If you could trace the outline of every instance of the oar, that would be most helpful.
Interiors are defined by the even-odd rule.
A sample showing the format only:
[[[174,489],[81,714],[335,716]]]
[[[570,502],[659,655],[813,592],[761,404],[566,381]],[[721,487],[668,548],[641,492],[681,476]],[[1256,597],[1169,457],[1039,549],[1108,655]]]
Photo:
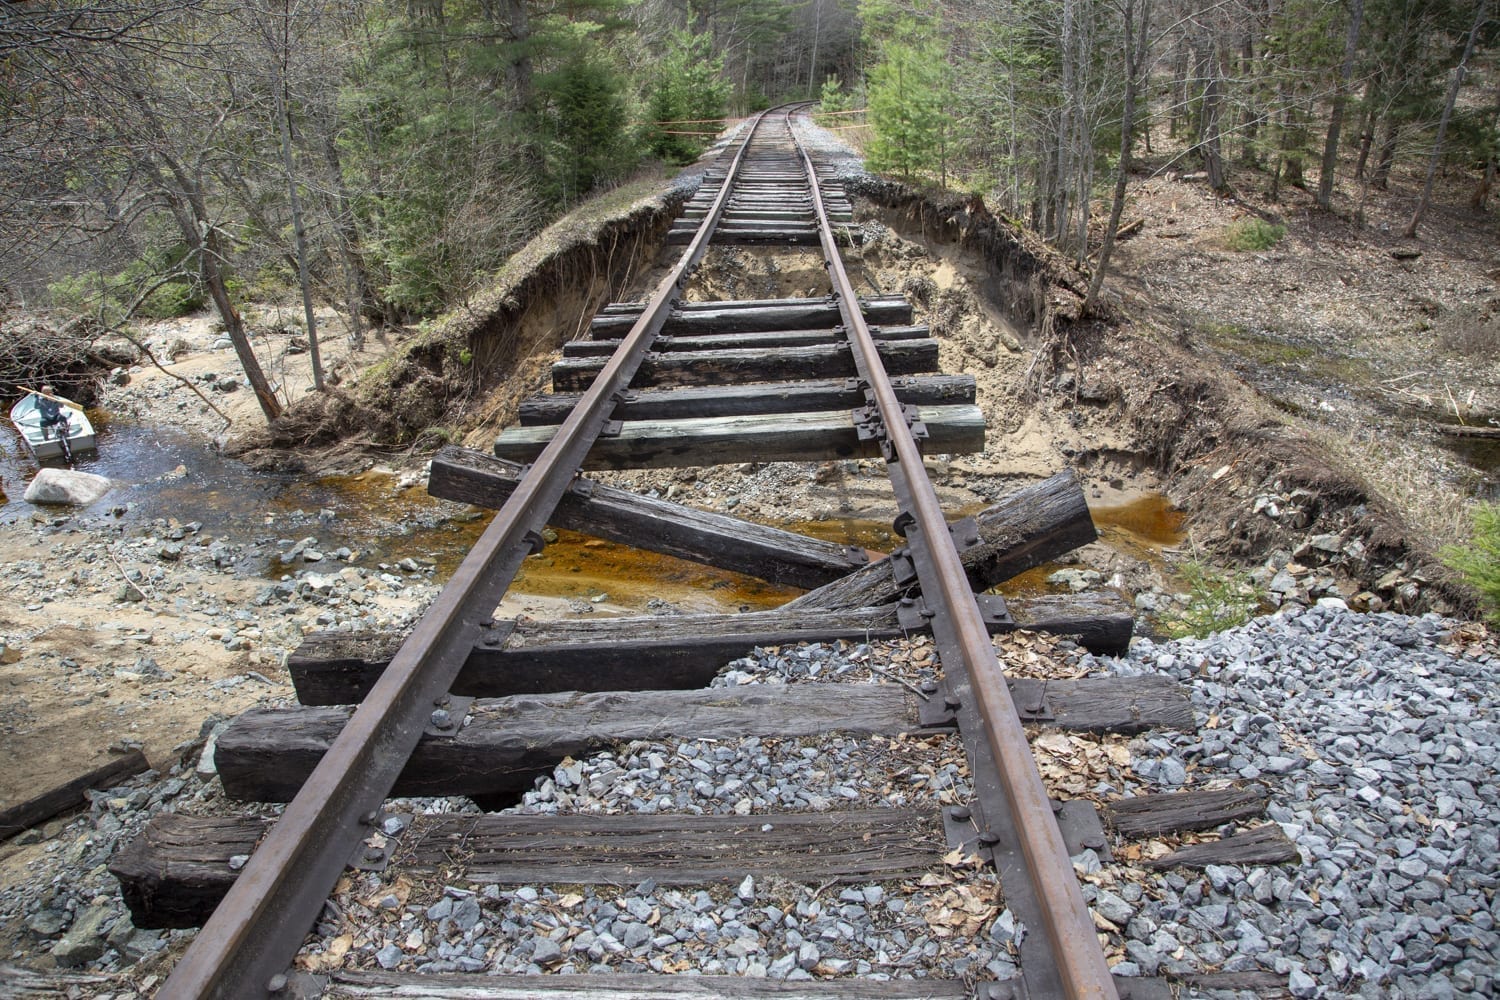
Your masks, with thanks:
[[[17,387],[31,394],[50,399],[72,409],[83,412],[85,408],[81,405],[73,401],[60,397],[23,385],[18,384]]]

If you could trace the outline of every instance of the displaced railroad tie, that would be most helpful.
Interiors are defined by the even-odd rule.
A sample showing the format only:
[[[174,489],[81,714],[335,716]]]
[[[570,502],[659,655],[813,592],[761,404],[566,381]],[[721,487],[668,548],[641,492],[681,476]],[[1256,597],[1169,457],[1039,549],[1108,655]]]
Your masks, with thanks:
[[[204,926],[159,995],[262,997],[289,985],[288,967],[351,856],[479,882],[707,885],[759,873],[819,884],[915,881],[943,868],[953,849],[996,866],[1008,906],[1030,931],[1018,954],[1023,982],[981,984],[985,996],[1116,997],[1068,856],[1090,848],[1108,857],[1111,839],[1204,829],[1256,819],[1265,801],[1254,789],[1144,797],[1099,813],[1090,801],[1050,802],[1026,750],[1024,728],[1121,733],[1194,726],[1193,711],[1176,684],[1163,678],[1005,679],[990,635],[1022,628],[1068,635],[1093,652],[1121,652],[1131,638],[1132,608],[1114,592],[1009,599],[979,593],[1097,538],[1078,481],[1069,471],[1015,492],[971,518],[946,522],[921,455],[982,450],[985,431],[972,377],[937,372],[937,345],[902,295],[856,296],[837,248],[858,236],[846,196],[797,146],[786,110],[758,118],[706,178],[666,241],[689,247],[648,301],[607,305],[553,367],[553,393],[529,399],[489,455],[447,447],[433,459],[431,493],[500,510],[429,612],[409,634],[312,634],[288,661],[301,706],[244,713],[217,739],[216,765],[230,797],[290,802],[280,819],[160,816],[111,865],[141,926]],[[846,740],[951,742],[967,751],[973,796],[965,805],[725,815],[381,815],[391,795],[467,796],[485,807],[513,800],[564,761],[638,740],[825,739],[837,732]],[[495,621],[493,612],[525,557],[541,548],[547,523],[807,590],[775,611],[563,622]],[[604,486],[579,475],[586,468],[645,468],[853,457],[883,458],[900,508],[897,551],[872,553]],[[759,647],[928,635],[941,660],[941,681],[924,685],[807,683],[705,688],[724,665]],[[735,977],[572,976],[485,977],[485,995],[501,997],[971,997],[964,980],[767,982]],[[683,303],[687,279],[709,243],[821,246],[832,293],[818,298]],[[465,995],[473,979],[335,970],[324,996]],[[1152,863],[1197,865],[1219,856],[1271,863],[1286,850],[1270,825],[1183,849]],[[1134,980],[1131,997],[1161,995],[1161,982]]]

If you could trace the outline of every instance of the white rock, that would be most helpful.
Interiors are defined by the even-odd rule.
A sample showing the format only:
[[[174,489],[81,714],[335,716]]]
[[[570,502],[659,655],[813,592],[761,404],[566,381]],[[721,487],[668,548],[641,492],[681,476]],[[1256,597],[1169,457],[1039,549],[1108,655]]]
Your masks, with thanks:
[[[113,484],[104,476],[64,469],[44,468],[36,476],[26,490],[24,496],[26,502],[34,504],[58,504],[80,506],[87,506],[97,501],[109,492]]]

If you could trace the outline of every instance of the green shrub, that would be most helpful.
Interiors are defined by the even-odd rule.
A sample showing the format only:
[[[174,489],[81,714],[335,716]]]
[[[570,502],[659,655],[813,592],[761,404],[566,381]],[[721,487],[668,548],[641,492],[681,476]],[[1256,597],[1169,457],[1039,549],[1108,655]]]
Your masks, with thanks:
[[[1258,612],[1261,602],[1259,594],[1244,576],[1223,571],[1196,561],[1189,561],[1177,567],[1180,581],[1190,596],[1189,604],[1161,613],[1157,623],[1165,633],[1173,638],[1195,637],[1202,638],[1214,633],[1242,625]]]
[[[1243,252],[1263,251],[1277,244],[1285,236],[1286,229],[1285,225],[1269,223],[1259,218],[1250,217],[1230,225],[1226,231],[1226,241],[1230,249]]]
[[[1467,546],[1446,546],[1439,550],[1439,556],[1446,564],[1460,573],[1466,584],[1478,593],[1487,609],[1487,619],[1500,625],[1500,505],[1480,502],[1472,511],[1472,538]]]

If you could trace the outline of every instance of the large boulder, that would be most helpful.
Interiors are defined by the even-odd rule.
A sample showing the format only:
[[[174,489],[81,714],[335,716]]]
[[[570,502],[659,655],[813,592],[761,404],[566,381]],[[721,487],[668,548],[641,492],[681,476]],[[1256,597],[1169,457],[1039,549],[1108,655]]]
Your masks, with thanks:
[[[53,504],[85,506],[95,503],[109,492],[113,484],[108,478],[94,474],[65,469],[43,468],[25,490],[24,499],[31,504]]]

